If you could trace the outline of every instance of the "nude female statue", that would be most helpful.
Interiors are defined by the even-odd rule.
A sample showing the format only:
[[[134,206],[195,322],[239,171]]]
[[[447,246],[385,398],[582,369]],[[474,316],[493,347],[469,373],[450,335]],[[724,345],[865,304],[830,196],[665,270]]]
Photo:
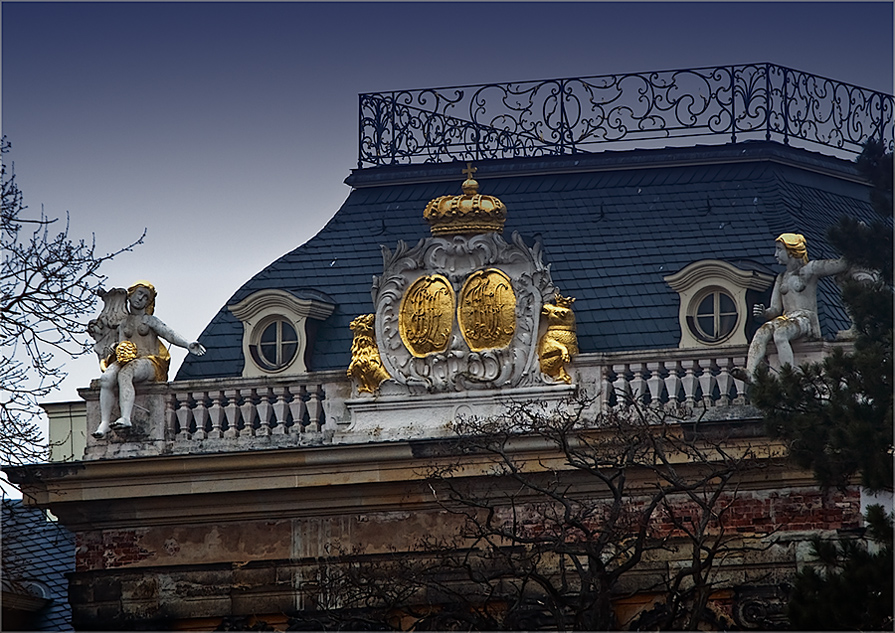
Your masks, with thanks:
[[[818,280],[823,277],[839,274],[850,268],[843,259],[808,261],[807,242],[801,234],[785,233],[776,238],[775,259],[787,268],[778,275],[773,288],[770,307],[766,309],[763,304],[754,304],[753,316],[767,320],[757,331],[750,346],[744,378],[752,379],[760,362],[766,357],[768,341],[774,340],[781,365],[793,364],[792,340],[805,337],[820,338],[820,328],[817,313],[816,293]]]
[[[197,342],[189,342],[153,315],[157,291],[150,282],[139,281],[126,290],[116,289],[101,294],[105,304],[102,314],[88,325],[88,331],[98,340],[95,348],[101,359],[100,398],[101,423],[92,436],[104,438],[110,429],[124,429],[132,426],[131,419],[135,396],[134,383],[153,381],[166,382],[170,355],[160,338],[200,356],[207,350]],[[121,416],[112,424],[111,417],[116,395],[116,389]]]

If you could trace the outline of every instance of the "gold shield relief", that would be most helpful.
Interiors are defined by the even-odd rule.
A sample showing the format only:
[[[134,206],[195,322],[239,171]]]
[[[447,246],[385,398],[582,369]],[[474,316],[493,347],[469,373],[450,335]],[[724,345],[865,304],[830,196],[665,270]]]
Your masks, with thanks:
[[[414,357],[424,357],[430,354],[444,352],[448,347],[452,330],[455,296],[449,281],[441,275],[431,275],[418,278],[403,295],[399,313],[399,333],[404,344]]]
[[[466,279],[460,294],[458,309],[458,320],[461,332],[471,351],[477,351],[506,347],[511,341],[515,332],[516,318],[516,297],[509,277],[497,268],[474,272]]]

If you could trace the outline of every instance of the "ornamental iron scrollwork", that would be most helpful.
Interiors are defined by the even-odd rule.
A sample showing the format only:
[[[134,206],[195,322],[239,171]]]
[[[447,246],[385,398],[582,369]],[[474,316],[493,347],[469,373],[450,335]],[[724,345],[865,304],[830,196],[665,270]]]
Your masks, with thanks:
[[[893,150],[893,96],[774,64],[743,65],[607,75],[600,76],[359,94],[360,137],[358,166],[548,156],[590,152],[623,146],[650,146],[648,142],[693,136],[701,142],[736,142],[749,139],[775,140],[850,158],[870,139],[881,140],[888,149]]]

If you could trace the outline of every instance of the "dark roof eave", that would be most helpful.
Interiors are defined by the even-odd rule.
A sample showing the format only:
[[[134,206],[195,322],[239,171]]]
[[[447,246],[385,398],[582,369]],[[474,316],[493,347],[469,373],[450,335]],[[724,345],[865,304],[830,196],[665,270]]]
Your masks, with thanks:
[[[821,173],[864,183],[853,162],[772,141],[753,140],[740,143],[645,149],[613,150],[596,153],[582,153],[539,157],[494,159],[474,161],[477,171],[476,178],[492,178],[562,173],[610,171],[623,169],[712,164],[738,162],[772,161],[791,165]],[[372,167],[353,170],[344,182],[354,188],[449,181],[462,179],[459,167],[464,161]]]

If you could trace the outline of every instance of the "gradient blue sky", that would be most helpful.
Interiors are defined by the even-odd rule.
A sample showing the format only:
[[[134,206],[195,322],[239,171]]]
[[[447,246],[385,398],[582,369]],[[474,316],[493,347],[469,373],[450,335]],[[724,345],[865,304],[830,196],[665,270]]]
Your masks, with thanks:
[[[617,73],[768,61],[891,93],[893,78],[893,11],[891,2],[631,3],[84,3],[2,2],[2,132],[10,139],[17,178],[32,212],[60,216],[70,210],[72,236],[95,237],[100,252],[119,247],[148,230],[147,243],[104,268],[110,286],[125,286],[142,277],[153,281],[159,290],[157,316],[192,340],[243,282],[282,254],[308,240],[335,213],[350,191],[343,181],[357,161],[357,93],[371,91]],[[50,401],[77,399],[76,390],[99,373],[95,357],[70,362],[70,378]],[[171,376],[184,356],[176,353]]]

